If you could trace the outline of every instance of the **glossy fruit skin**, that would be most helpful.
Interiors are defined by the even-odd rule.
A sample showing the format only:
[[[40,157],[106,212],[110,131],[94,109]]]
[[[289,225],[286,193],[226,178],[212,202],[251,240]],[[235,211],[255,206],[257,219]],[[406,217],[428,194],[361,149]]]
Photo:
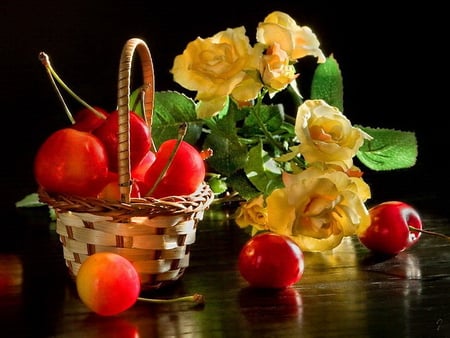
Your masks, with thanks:
[[[108,160],[105,148],[98,138],[90,133],[76,130],[72,128],[63,128],[51,134],[38,149],[34,162],[34,175],[37,183],[49,192],[70,194],[85,197],[95,197],[102,190],[108,179]]]
[[[146,172],[147,172],[150,167],[152,166],[156,159],[156,154],[152,151],[148,151],[148,152],[137,166],[135,166],[131,173],[132,178],[137,180],[140,181],[144,181]]]
[[[110,172],[108,177],[108,182],[100,192],[98,196],[99,199],[114,201],[119,201],[121,200],[118,174],[114,172]],[[135,198],[141,198],[140,190],[139,186],[135,180],[132,180],[130,191],[130,197]]]
[[[274,233],[266,232],[254,236],[248,241],[244,245],[240,252],[238,259],[238,268],[242,276],[248,282],[250,286],[260,288],[286,288],[296,283],[302,278],[304,270],[304,256],[299,246],[288,237]]]
[[[103,118],[98,116],[89,109],[87,108],[83,108],[77,112],[74,116],[75,122],[72,126],[72,128],[83,131],[91,132],[101,126],[105,122],[108,117],[109,113],[104,109],[100,107],[96,106],[92,107],[103,116]]]
[[[388,255],[395,255],[409,248],[418,242],[422,232],[410,230],[409,225],[422,230],[422,221],[420,216],[416,209],[409,204],[399,201],[387,201],[376,205],[368,210],[371,217],[371,224],[364,232],[358,235],[360,242],[369,249],[377,253]]]
[[[86,306],[97,314],[104,316],[110,316],[118,314],[132,307],[136,302],[140,292],[140,281],[138,273],[130,261],[124,257],[114,253],[106,252],[99,252],[90,256],[82,263],[80,268],[76,277],[76,285],[79,297]]]
[[[133,169],[140,162],[150,149],[151,145],[151,134],[150,129],[143,119],[138,115],[133,112],[130,112],[130,122],[129,127],[130,141],[130,168]],[[104,143],[108,155],[110,171],[117,172],[118,170],[118,132],[119,128],[118,121],[118,110],[110,113],[108,119],[99,127],[92,132]]]
[[[173,161],[166,172],[163,178],[158,184],[155,189],[149,196],[160,198],[168,196],[174,196],[189,195],[196,191],[204,180],[206,171],[204,161],[198,150],[186,141],[182,141],[173,159]],[[177,139],[171,139],[162,143],[156,153],[156,159],[145,175],[144,183],[147,192],[154,185],[158,177],[168,162],[170,158],[172,151],[176,145]]]

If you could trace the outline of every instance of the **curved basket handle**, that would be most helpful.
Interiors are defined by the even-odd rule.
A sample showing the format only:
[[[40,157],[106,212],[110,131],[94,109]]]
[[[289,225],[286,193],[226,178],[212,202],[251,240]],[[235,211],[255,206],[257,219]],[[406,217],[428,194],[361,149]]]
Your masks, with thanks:
[[[122,202],[129,203],[131,187],[130,162],[129,156],[130,152],[129,137],[129,111],[131,72],[133,56],[135,51],[137,50],[141,63],[143,79],[145,120],[151,129],[154,100],[154,72],[152,59],[149,48],[144,41],[138,38],[132,38],[127,41],[122,50],[119,67],[118,82],[118,111],[119,115],[118,148],[118,168],[120,197]]]

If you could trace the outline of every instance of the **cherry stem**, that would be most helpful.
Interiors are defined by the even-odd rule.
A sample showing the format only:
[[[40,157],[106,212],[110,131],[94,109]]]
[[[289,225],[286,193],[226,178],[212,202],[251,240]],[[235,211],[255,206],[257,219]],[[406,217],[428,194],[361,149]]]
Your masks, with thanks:
[[[88,109],[98,117],[102,119],[106,119],[106,117],[85,101],[79,97],[76,93],[71,90],[58,75],[51,65],[48,55],[44,52],[40,52],[39,57],[40,61],[45,67],[54,87],[57,92],[60,99],[65,109],[66,113],[69,117],[70,121],[74,124],[75,120],[66,105],[59,90],[56,85],[55,80],[74,98],[81,104]]]
[[[187,123],[183,123],[179,128],[178,130],[178,134],[177,141],[170,155],[169,159],[152,187],[146,196],[150,196],[152,194],[167,172],[167,171],[172,163],[177,152],[186,134],[187,130]]]
[[[138,297],[137,299],[140,301],[152,303],[159,303],[163,304],[181,302],[192,302],[196,304],[204,304],[205,302],[203,295],[197,293],[190,296],[185,296],[176,298],[166,299],[160,299],[150,298]]]
[[[450,236],[444,235],[444,234],[431,231],[422,229],[416,228],[412,226],[409,226],[409,229],[413,231],[419,232],[431,235],[443,238],[449,240],[450,240]]]
[[[64,100],[64,99],[57,85],[50,69],[50,62],[48,57],[45,53],[41,52],[39,55],[39,57],[41,61],[44,65],[46,69],[48,75],[51,82],[52,86],[56,93],[65,111],[65,112],[69,119],[72,124],[75,124],[75,120],[68,107]]]

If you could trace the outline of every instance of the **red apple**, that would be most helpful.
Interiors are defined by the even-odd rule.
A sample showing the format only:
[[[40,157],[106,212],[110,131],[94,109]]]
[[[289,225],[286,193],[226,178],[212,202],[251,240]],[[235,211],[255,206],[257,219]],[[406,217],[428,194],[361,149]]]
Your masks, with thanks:
[[[409,248],[418,242],[421,235],[421,231],[416,231],[410,228],[410,226],[416,229],[422,230],[422,223],[420,215],[415,208],[408,204],[400,201],[387,201],[374,206],[369,211],[371,218],[371,224],[367,229],[358,235],[359,241],[369,249],[375,252],[388,255],[395,255]]]
[[[246,279],[250,286],[258,288],[271,288],[275,289],[288,287],[299,281],[303,275],[304,269],[304,258],[303,253],[297,244],[288,237],[274,233],[268,232],[255,235],[243,245],[238,258],[238,268],[241,275]]]

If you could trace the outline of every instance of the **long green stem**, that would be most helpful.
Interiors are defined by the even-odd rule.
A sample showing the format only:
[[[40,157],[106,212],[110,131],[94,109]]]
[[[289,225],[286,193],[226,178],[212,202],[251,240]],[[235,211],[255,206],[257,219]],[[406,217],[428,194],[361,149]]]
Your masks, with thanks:
[[[262,103],[263,98],[267,92],[267,90],[264,90],[258,97],[255,106],[254,115],[259,126],[270,143],[276,148],[283,152],[285,151],[283,145],[276,141],[266,127],[260,116],[260,111]],[[297,157],[293,157],[296,162],[301,164],[301,162]]]
[[[271,144],[276,148],[277,148],[282,151],[284,150],[282,145],[273,138],[271,134],[267,129],[260,116],[260,111],[262,103],[262,99],[264,96],[266,92],[264,90],[263,93],[258,96],[255,106],[254,115],[259,126]]]
[[[138,297],[138,301],[141,301],[151,303],[165,304],[169,303],[186,302],[192,302],[196,304],[204,304],[205,302],[203,295],[197,293],[192,295],[168,299],[160,299],[150,298]]]
[[[53,88],[57,94],[58,98],[62,105],[65,112],[71,123],[71,124],[75,124],[75,120],[68,107],[59,89],[52,74],[51,70],[48,65],[49,65],[49,61],[48,57],[45,53],[41,53],[39,57],[41,61],[44,65],[46,69],[47,74],[49,78]]]
[[[81,104],[87,108],[101,119],[106,119],[106,117],[85,101],[79,97],[76,93],[71,90],[58,75],[53,68],[50,62],[49,58],[47,54],[43,52],[39,53],[39,58],[41,62],[45,67],[59,96],[62,101],[66,111],[72,123],[76,123],[75,122],[62,97],[54,81],[55,80],[74,98]]]

